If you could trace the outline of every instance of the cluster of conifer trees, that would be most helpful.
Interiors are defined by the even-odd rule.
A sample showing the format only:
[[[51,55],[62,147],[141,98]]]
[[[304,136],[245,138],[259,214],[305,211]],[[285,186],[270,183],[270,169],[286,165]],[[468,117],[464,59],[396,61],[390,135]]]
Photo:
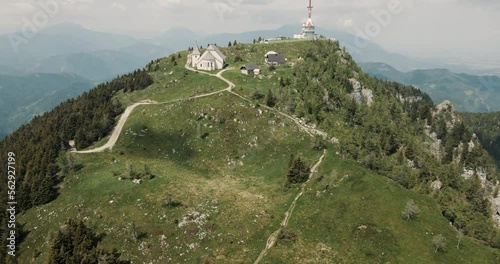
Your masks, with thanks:
[[[461,115],[464,119],[468,126],[472,128],[477,135],[485,149],[486,149],[495,160],[498,167],[500,167],[500,112],[495,112],[493,113],[462,113]]]
[[[108,251],[99,247],[99,244],[101,237],[83,223],[82,221],[68,220],[62,228],[57,233],[52,242],[48,257],[47,263],[52,264],[60,264],[75,263],[88,264],[99,263],[122,264],[130,263],[130,261],[126,261],[120,260],[121,254],[115,249]]]
[[[112,81],[102,84],[74,99],[67,100],[51,111],[35,118],[29,123],[21,127],[0,142],[0,156],[2,163],[6,161],[9,151],[16,154],[16,190],[17,214],[34,206],[44,204],[54,199],[57,195],[56,185],[60,182],[62,176],[56,162],[61,152],[69,149],[69,140],[75,140],[77,149],[85,148],[109,134],[112,130],[117,116],[123,112],[123,106],[112,97],[120,91],[127,92],[144,89],[154,82],[146,70],[137,70],[132,73],[118,77]],[[0,214],[0,231],[5,242],[6,214]],[[0,248],[0,259],[5,259],[6,255],[5,247]],[[0,166],[0,175],[7,175],[7,166]],[[5,207],[7,195],[0,195],[0,203]],[[6,184],[0,184],[0,193],[7,194]]]

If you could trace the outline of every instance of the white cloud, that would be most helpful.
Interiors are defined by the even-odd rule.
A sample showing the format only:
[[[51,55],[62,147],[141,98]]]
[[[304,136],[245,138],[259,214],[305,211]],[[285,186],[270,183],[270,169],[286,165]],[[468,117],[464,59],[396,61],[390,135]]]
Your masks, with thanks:
[[[276,28],[284,24],[297,24],[298,29],[307,16],[306,0],[153,0],[65,0],[76,2],[62,7],[59,15],[50,23],[70,22],[80,24],[86,27],[104,31],[112,30],[136,32],[163,32],[173,27],[187,27],[195,31],[207,33],[238,32],[262,29]],[[405,8],[402,14],[393,16],[391,23],[381,31],[374,41],[389,49],[401,52],[453,50],[458,53],[467,50],[481,50],[486,53],[499,50],[500,36],[492,31],[500,22],[500,1],[496,0],[399,0]],[[352,31],[354,27],[362,28],[369,22],[374,20],[370,10],[387,9],[387,5],[393,0],[313,0],[314,9],[313,14],[316,26],[327,28],[338,28]],[[31,16],[40,8],[36,6],[39,0],[2,0],[0,12],[0,32],[19,30],[22,16]],[[213,4],[229,6],[221,20]]]
[[[180,2],[180,0],[155,0],[155,2],[159,5],[163,7],[167,7],[173,5],[179,4]]]
[[[126,6],[115,1],[115,3],[114,1],[111,5],[111,8],[119,10],[123,12],[123,11],[127,10],[127,6]]]

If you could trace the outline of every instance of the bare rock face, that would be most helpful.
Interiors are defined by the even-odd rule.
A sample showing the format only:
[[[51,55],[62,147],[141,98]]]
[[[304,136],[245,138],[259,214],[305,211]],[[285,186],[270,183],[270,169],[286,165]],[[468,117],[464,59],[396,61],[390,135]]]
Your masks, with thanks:
[[[436,106],[436,110],[433,113],[433,117],[437,116],[438,115],[443,115],[448,117],[446,121],[447,130],[450,131],[452,130],[459,119],[458,115],[453,105],[450,101],[447,100],[442,103]]]
[[[422,97],[420,96],[411,96],[405,97],[401,94],[398,93],[396,96],[401,103],[403,103],[407,102],[411,103],[422,100]],[[416,88],[419,88],[417,87],[413,86]]]
[[[472,138],[468,144],[468,151],[471,152],[474,148],[476,145],[474,141],[477,141],[478,139],[476,134],[474,133],[472,136]]]
[[[362,89],[362,95],[365,100],[365,101],[368,106],[372,106],[373,102],[373,94],[372,90],[368,89]]]
[[[467,180],[468,180],[475,175],[477,175],[480,180],[482,187],[485,188],[488,182],[488,174],[485,168],[480,167],[473,169],[465,168],[464,166],[462,176],[463,177]]]
[[[351,95],[355,101],[359,104],[361,104],[363,98],[361,92],[361,87],[362,89],[361,83],[357,80],[353,78],[349,79],[349,80],[353,88],[353,93],[352,91]]]
[[[373,90],[364,88],[358,80],[354,78],[349,79],[349,80],[353,88],[353,90],[350,95],[358,104],[362,104],[365,103],[369,106],[373,105],[374,102],[373,97]]]
[[[437,134],[434,132],[431,133],[429,128],[428,127],[425,131],[430,138],[432,142],[428,143],[429,148],[436,159],[441,160],[443,150],[442,149],[442,140],[437,138]]]
[[[462,173],[462,177],[466,179],[467,180],[468,180],[472,177],[474,176],[475,172],[475,170],[464,168]]]
[[[407,163],[409,168],[413,169],[413,170],[417,169],[417,165],[415,161],[413,160],[408,160]]]
[[[492,199],[491,198],[491,202],[492,206],[491,205],[492,210],[493,218],[496,223],[500,226],[500,196],[497,197]]]
[[[438,114],[442,112],[454,111],[454,109],[453,104],[448,100],[446,100],[440,104],[436,106],[436,114]]]

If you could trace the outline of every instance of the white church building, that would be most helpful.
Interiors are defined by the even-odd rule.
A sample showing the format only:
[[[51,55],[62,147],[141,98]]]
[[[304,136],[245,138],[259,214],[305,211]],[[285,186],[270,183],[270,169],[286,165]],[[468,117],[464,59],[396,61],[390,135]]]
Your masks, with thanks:
[[[217,46],[210,44],[202,55],[197,45],[193,49],[192,53],[190,54],[191,66],[199,70],[211,71],[221,69],[225,66],[226,62],[226,56],[221,52]]]

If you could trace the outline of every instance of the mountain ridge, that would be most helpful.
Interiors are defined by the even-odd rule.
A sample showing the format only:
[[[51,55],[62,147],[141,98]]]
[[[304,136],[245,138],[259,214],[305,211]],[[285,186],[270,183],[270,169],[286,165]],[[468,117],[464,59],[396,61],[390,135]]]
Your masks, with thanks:
[[[416,70],[404,73],[384,63],[359,63],[362,69],[371,75],[380,79],[395,81],[410,85],[414,85],[431,96],[435,101],[440,102],[447,100],[451,100],[459,111],[472,112],[488,112],[499,111],[500,108],[496,102],[500,99],[500,78],[495,76],[477,76],[464,73],[455,73],[447,69],[432,69]]]

